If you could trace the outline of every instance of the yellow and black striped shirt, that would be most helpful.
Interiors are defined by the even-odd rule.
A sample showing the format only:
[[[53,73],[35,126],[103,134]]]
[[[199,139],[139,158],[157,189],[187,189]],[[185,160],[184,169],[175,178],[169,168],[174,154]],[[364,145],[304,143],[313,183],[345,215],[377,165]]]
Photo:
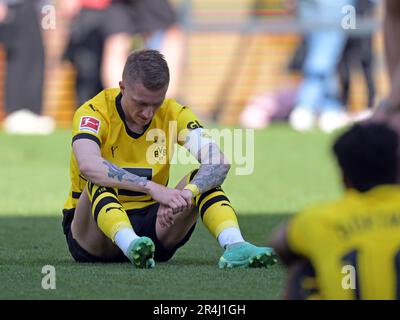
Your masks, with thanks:
[[[130,130],[126,124],[121,104],[121,94],[119,88],[112,88],[103,91],[81,106],[75,113],[73,120],[73,141],[80,139],[89,139],[95,141],[100,146],[102,158],[132,173],[146,178],[162,185],[168,185],[170,163],[176,142],[183,146],[185,136],[190,129],[201,127],[199,120],[190,109],[177,103],[174,99],[166,99],[156,113],[151,121],[142,134],[138,134]],[[78,200],[87,183],[86,178],[80,173],[76,159],[72,151],[70,163],[70,170],[71,188],[64,209],[70,209],[75,208]],[[118,198],[126,210],[143,208],[155,202],[150,196],[143,193],[120,189],[118,189]]]

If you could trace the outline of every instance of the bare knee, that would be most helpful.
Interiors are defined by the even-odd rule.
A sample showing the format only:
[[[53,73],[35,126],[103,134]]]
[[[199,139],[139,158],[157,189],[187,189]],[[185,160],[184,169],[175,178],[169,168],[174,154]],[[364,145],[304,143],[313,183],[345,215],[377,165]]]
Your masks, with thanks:
[[[170,250],[176,247],[176,245],[182,241],[189,231],[193,226],[197,220],[198,216],[198,209],[194,207],[189,210],[185,210],[185,211],[176,215],[174,220],[174,224],[167,228],[162,228],[157,222],[156,228],[156,232],[159,240],[162,244],[165,249]]]
[[[71,227],[72,236],[79,244],[83,249],[96,256],[110,256],[114,255],[118,252],[117,248],[111,240],[105,236],[105,235],[98,227],[91,213],[91,204],[85,189],[78,201]]]

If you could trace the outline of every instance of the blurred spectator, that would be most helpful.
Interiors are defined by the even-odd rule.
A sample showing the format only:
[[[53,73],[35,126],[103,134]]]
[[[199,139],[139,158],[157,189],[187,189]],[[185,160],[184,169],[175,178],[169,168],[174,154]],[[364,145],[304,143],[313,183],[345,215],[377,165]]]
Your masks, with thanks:
[[[75,68],[76,74],[75,85],[77,104],[81,105],[88,99],[104,89],[101,78],[104,42],[106,38],[116,34],[126,34],[130,35],[130,21],[125,18],[124,9],[119,9],[118,5],[109,12],[105,10],[111,5],[111,0],[69,0],[69,1],[59,1],[60,10],[62,16],[70,20],[71,29],[69,42],[65,51],[64,58],[72,63]],[[122,50],[117,45],[115,49],[116,53],[114,59],[117,66],[120,59],[124,59],[117,53]],[[125,47],[130,45],[129,38],[125,40]]]
[[[371,121],[385,122],[389,124],[397,133],[400,137],[400,43],[398,40],[398,30],[400,30],[400,1],[396,0],[385,0],[385,7],[384,29],[385,45],[385,49],[386,61],[389,75],[390,85],[390,90],[388,95],[380,104],[373,116]],[[400,183],[400,173],[397,181]],[[399,163],[399,169],[400,167],[400,161]]]
[[[132,48],[132,35],[139,35],[143,38],[143,42],[144,47],[162,51],[167,30],[175,24],[176,18],[174,9],[168,0],[114,0],[111,4],[108,10],[108,17],[112,22],[116,19],[125,19],[124,25],[128,27],[123,33],[116,33],[106,38],[104,48],[103,71],[102,78],[105,87],[116,87],[121,79],[122,70],[127,57]]]
[[[295,108],[288,119],[292,127],[299,131],[305,131],[313,128],[317,119],[317,114],[319,114],[319,127],[326,132],[330,132],[346,124],[348,120],[347,116],[340,98],[336,75],[337,67],[348,39],[348,37],[341,27],[342,13],[343,6],[348,5],[354,5],[354,0],[338,0],[334,1],[322,0],[299,0],[297,9],[300,22],[306,24],[311,21],[315,23],[321,23],[321,28],[312,31],[306,35],[307,47],[307,54],[303,69],[304,79],[300,87]]]
[[[386,59],[390,80],[390,92],[388,97],[386,100],[386,105],[393,106],[400,108],[400,44],[398,40],[398,32],[400,29],[400,1],[396,0],[385,0],[385,7],[384,31],[385,41],[385,49]]]
[[[368,95],[367,106],[369,109],[373,107],[375,100],[376,87],[375,86],[373,72],[373,34],[365,34],[367,35],[354,36],[349,38],[344,49],[343,55],[339,65],[339,72],[342,94],[341,96],[343,104],[348,106],[349,102],[351,79],[351,72],[354,68],[354,67],[362,69],[365,80]],[[376,4],[376,0],[356,0],[356,10],[357,18],[370,18],[373,16],[374,8]],[[372,111],[368,110],[368,114]]]
[[[120,80],[125,61],[131,49],[131,42],[129,40],[134,33],[143,37],[144,47],[157,50],[163,53],[169,65],[171,72],[171,76],[169,88],[167,94],[168,98],[177,96],[178,79],[183,59],[184,44],[183,33],[181,28],[177,22],[177,17],[173,5],[167,0],[146,0],[116,1],[114,0],[110,7],[109,11],[114,12],[118,7],[125,11],[126,19],[130,21],[131,26],[130,33],[120,34],[116,34],[107,38],[105,42],[104,55],[104,65],[102,77],[105,87],[110,87],[117,86]],[[117,63],[115,60],[117,55]]]
[[[133,46],[133,35],[139,35],[143,38],[144,46],[162,51],[170,65],[172,70],[178,69],[183,45],[178,28],[176,26],[176,16],[173,8],[167,0],[70,0],[59,4],[66,17],[73,18],[71,32],[71,37],[66,51],[65,58],[73,63],[76,69],[76,82],[77,102],[79,106],[105,88],[118,86],[126,59]],[[175,90],[177,81],[172,77],[170,90]],[[174,45],[170,46],[167,41],[172,39]]]
[[[47,134],[53,132],[55,125],[52,118],[41,115],[43,95],[44,68],[45,60],[44,51],[37,7],[37,1],[31,0],[4,0],[0,2],[0,41],[4,46],[6,54],[5,104],[6,117],[4,123],[4,128],[7,133],[14,134]]]
[[[287,121],[288,118],[295,104],[298,91],[298,86],[289,84],[283,88],[274,92],[268,92],[252,97],[248,104],[242,112],[239,119],[241,126],[246,128],[261,129],[266,127],[273,121]]]
[[[367,87],[368,97],[368,107],[372,108],[375,98],[375,86],[373,78],[373,55],[372,34],[348,37],[340,57],[340,61],[331,79],[331,90],[337,90],[337,98],[343,106],[349,106],[349,101],[351,77],[351,72],[356,68],[362,68],[363,73]],[[296,83],[287,83],[285,87],[274,92],[267,92],[252,98],[240,116],[240,122],[242,126],[250,128],[264,128],[272,121],[283,121],[288,119],[291,112],[296,105],[299,91],[299,85]],[[302,73],[308,52],[308,43],[307,38],[303,37],[296,48],[292,57],[289,62],[288,67],[288,72]],[[373,0],[356,0],[355,5],[357,18],[365,18],[371,16],[376,2]],[[371,115],[371,110],[363,110],[352,114],[347,121],[352,121],[361,120]],[[288,3],[288,9],[293,10],[293,3]],[[339,74],[340,82],[336,83],[337,76]]]

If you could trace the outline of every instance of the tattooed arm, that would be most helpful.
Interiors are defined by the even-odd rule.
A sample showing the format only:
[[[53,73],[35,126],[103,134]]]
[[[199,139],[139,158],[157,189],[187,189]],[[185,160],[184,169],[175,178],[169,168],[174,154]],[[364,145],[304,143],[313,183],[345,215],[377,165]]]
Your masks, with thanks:
[[[128,187],[134,188],[134,192],[139,190],[137,189],[142,187],[146,189],[147,185],[150,181],[145,178],[131,173],[126,170],[119,167],[113,164],[106,160],[102,159],[102,163],[107,169],[107,177],[113,179],[118,185],[118,182],[123,183],[129,183]],[[104,183],[102,184],[100,180],[100,185],[104,185]],[[106,183],[108,181],[102,181]]]
[[[224,181],[230,169],[230,165],[225,158],[223,154],[220,150],[217,144],[212,142],[202,147],[198,154],[197,158],[201,164],[199,170],[191,182],[191,184],[196,184],[201,194],[211,189],[221,185]]]
[[[137,191],[147,193],[149,192],[148,187],[149,182],[146,178],[135,175],[113,164],[102,158],[99,146],[93,141],[86,139],[78,139],[73,144],[73,149],[76,160],[77,160],[80,172],[87,178],[95,184],[107,187],[114,187],[121,188],[133,191]]]
[[[108,187],[119,188],[146,193],[150,195],[155,200],[163,204],[168,206],[177,211],[182,210],[188,206],[188,204],[178,190],[172,189],[148,180],[144,177],[133,174],[117,166],[102,158],[99,146],[94,142],[88,139],[78,139],[73,144],[73,150],[81,173],[92,182],[97,185]]]

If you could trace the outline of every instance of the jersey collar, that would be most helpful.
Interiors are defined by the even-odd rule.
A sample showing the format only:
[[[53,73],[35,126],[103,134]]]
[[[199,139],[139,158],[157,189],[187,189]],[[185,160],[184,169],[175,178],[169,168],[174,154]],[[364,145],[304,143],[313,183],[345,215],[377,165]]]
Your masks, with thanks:
[[[150,125],[152,121],[149,122],[144,128],[143,132],[141,133],[140,134],[133,131],[129,128],[126,122],[125,115],[124,111],[123,111],[121,102],[122,98],[122,93],[120,92],[117,96],[115,100],[116,107],[119,115],[123,123],[124,123],[125,129],[128,135],[133,138],[136,139],[140,138],[146,131]]]

